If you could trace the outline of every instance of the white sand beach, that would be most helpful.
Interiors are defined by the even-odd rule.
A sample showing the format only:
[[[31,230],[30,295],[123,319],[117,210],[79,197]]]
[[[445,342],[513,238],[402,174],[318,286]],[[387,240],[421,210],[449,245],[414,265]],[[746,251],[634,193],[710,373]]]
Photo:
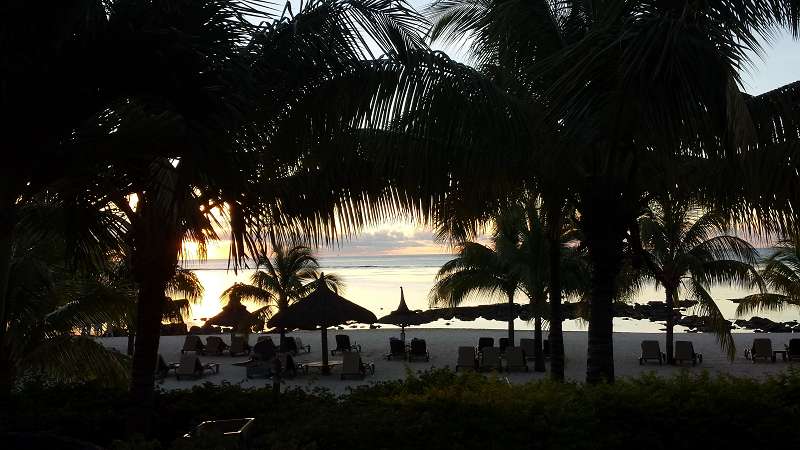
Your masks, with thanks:
[[[328,330],[329,348],[335,348],[334,334],[348,334],[353,342],[362,345],[362,356],[365,362],[374,362],[376,370],[374,375],[369,375],[363,380],[340,380],[337,368],[327,377],[315,373],[301,374],[290,380],[284,380],[284,388],[299,386],[305,388],[323,387],[337,393],[346,393],[348,387],[404,378],[409,370],[414,372],[433,368],[454,367],[457,359],[457,347],[462,346],[474,346],[482,335],[498,339],[508,334],[501,330],[439,329],[412,329],[406,331],[408,341],[413,337],[425,339],[430,353],[430,362],[387,361],[382,357],[388,350],[388,337],[400,335],[397,329],[368,330],[364,329]],[[774,350],[784,350],[784,345],[797,334],[782,334],[734,333],[737,348],[735,361],[731,362],[719,348],[714,335],[699,333],[675,333],[676,340],[692,340],[696,352],[703,354],[703,362],[697,366],[685,365],[680,367],[660,366],[656,363],[638,365],[641,340],[659,340],[664,351],[664,333],[614,333],[615,371],[618,377],[636,376],[649,371],[660,376],[671,376],[685,370],[699,374],[706,370],[712,375],[722,374],[758,378],[781,373],[791,367],[800,367],[800,364],[783,362],[779,356],[776,363],[764,362],[753,363],[743,357],[744,348],[750,346],[754,338],[765,337],[772,340]],[[263,378],[247,379],[244,368],[231,364],[247,360],[246,356],[233,357],[225,356],[199,356],[202,362],[215,362],[220,364],[220,374],[209,374],[198,380],[177,380],[172,374],[160,386],[164,389],[185,389],[207,382],[218,383],[227,382],[244,386],[262,387],[272,382]],[[566,376],[569,381],[584,381],[586,366],[587,332],[565,332]],[[297,362],[321,361],[319,331],[296,331],[289,335],[301,337],[304,345],[311,345],[311,352],[297,356]],[[168,363],[180,361],[180,350],[186,336],[163,336],[160,342],[160,352]],[[502,373],[511,383],[522,383],[532,380],[546,378],[548,373]],[[97,338],[103,345],[125,351],[127,337]],[[534,337],[531,331],[516,332],[516,339]],[[258,335],[250,335],[250,343],[255,344]],[[230,342],[230,335],[222,335],[223,340]],[[330,360],[341,360],[338,355]],[[277,334],[272,337],[277,342]]]

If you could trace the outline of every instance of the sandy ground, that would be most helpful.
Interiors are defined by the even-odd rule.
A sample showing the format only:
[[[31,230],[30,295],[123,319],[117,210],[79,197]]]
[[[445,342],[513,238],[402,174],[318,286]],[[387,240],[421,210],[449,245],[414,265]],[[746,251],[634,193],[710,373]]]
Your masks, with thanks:
[[[374,362],[376,369],[374,375],[369,375],[363,380],[340,380],[337,368],[330,377],[311,373],[285,381],[285,386],[301,386],[305,388],[324,387],[338,393],[345,393],[349,387],[381,381],[405,378],[408,369],[413,372],[433,368],[454,367],[457,359],[457,347],[462,346],[475,346],[480,336],[494,337],[496,344],[498,339],[506,336],[507,332],[500,330],[440,329],[411,329],[407,331],[407,341],[414,337],[425,339],[431,356],[430,362],[387,361],[382,357],[388,350],[389,337],[399,335],[399,330],[332,330],[328,331],[329,348],[335,347],[334,334],[348,334],[352,340],[362,346],[362,358],[367,362]],[[776,363],[763,362],[753,363],[743,357],[744,348],[750,346],[755,337],[771,338],[774,350],[782,350],[789,339],[798,335],[777,334],[735,333],[734,337],[737,347],[735,360],[731,363],[720,349],[713,334],[676,333],[675,340],[692,340],[696,352],[703,354],[703,363],[697,366],[669,367],[652,363],[641,366],[638,362],[641,340],[658,340],[664,352],[664,333],[614,333],[615,369],[617,376],[636,376],[646,372],[653,372],[659,375],[670,376],[685,370],[698,373],[708,371],[711,375],[722,374],[759,378],[784,371],[791,366],[800,367],[797,363],[785,363],[779,357]],[[205,382],[220,383],[224,381],[261,388],[272,381],[261,378],[247,380],[244,367],[233,366],[232,363],[247,360],[247,356],[235,357],[225,356],[199,356],[202,362],[216,362],[221,365],[219,374],[209,374],[199,380],[178,380],[171,374],[160,387],[164,389],[181,389]],[[587,339],[587,332],[565,332],[566,378],[580,382],[585,378]],[[321,361],[320,332],[300,331],[289,334],[301,337],[304,345],[311,345],[311,353],[299,355],[296,360],[300,362]],[[180,350],[184,342],[185,336],[164,336],[160,342],[160,352],[168,363],[180,361]],[[513,384],[547,377],[547,373],[531,373],[502,373]],[[104,345],[125,351],[127,338],[97,338]],[[531,332],[516,332],[516,339],[533,337]],[[257,335],[250,335],[251,346],[256,342]],[[230,335],[222,335],[223,340],[230,343]],[[277,334],[272,339],[277,343]],[[332,360],[342,359],[337,355]],[[532,360],[529,364],[532,371]]]

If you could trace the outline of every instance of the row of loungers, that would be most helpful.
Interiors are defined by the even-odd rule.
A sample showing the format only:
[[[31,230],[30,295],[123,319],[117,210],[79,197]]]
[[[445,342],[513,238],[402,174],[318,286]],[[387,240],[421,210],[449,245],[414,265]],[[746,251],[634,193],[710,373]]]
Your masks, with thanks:
[[[784,350],[773,350],[772,341],[768,338],[755,338],[750,348],[744,349],[744,354],[745,358],[755,362],[760,359],[776,362],[778,354],[781,354],[784,361],[790,361],[796,359],[800,359],[800,339],[791,339],[788,345],[784,345]],[[703,361],[703,354],[695,353],[692,341],[675,341],[674,354],[675,363],[691,362],[693,366]],[[666,363],[666,355],[661,351],[659,341],[651,340],[646,340],[641,343],[642,353],[639,359],[640,365],[650,361],[656,361],[661,365]]]
[[[535,358],[536,348],[536,343],[535,339],[526,338],[522,338],[519,345],[523,350],[526,359],[531,360]],[[480,337],[476,348],[479,353],[486,347],[494,347],[494,338],[488,337]],[[500,353],[504,353],[506,349],[513,346],[508,338],[501,338],[498,340]],[[548,358],[550,357],[550,347],[548,339],[544,339],[542,342],[542,353],[543,357]]]
[[[521,347],[506,347],[502,354],[499,347],[483,347],[479,354],[474,347],[466,346],[461,346],[458,350],[458,359],[456,367],[456,371],[463,369],[467,370],[490,371],[528,371],[527,360],[525,353]]]
[[[421,361],[430,362],[430,355],[427,349],[427,345],[425,340],[416,338],[412,339],[408,345],[400,339],[392,337],[394,338],[390,338],[390,352],[383,357],[388,360],[397,359],[403,359],[407,361]]]
[[[225,351],[231,356],[249,355],[251,351],[251,347],[245,338],[241,336],[232,336],[230,346],[220,336],[208,336],[205,345],[199,336],[195,335],[187,335],[182,348],[181,353],[194,352],[203,355],[208,355],[221,356]],[[299,337],[285,337],[285,344],[288,351],[294,354],[304,353],[308,353],[312,350],[310,345],[303,345]],[[270,336],[260,336],[259,341],[268,341],[276,348]]]

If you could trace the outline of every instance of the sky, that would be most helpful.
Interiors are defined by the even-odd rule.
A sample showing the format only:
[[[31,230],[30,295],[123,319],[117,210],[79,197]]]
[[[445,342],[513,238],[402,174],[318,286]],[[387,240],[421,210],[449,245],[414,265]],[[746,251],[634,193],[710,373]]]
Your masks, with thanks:
[[[320,255],[327,256],[398,255],[450,253],[450,248],[440,243],[435,242],[433,232],[429,229],[419,227],[410,222],[397,222],[384,223],[367,228],[355,238],[332,247],[319,249]],[[773,41],[765,45],[765,54],[753,57],[754,67],[743,69],[742,74],[743,91],[753,95],[757,95],[795,81],[800,80],[800,41],[793,39],[787,32],[776,36]],[[209,258],[226,258],[228,253],[228,245],[225,241],[210,246],[208,254]],[[415,8],[420,9],[429,3],[428,1],[412,0],[410,2]],[[462,56],[448,51],[454,59],[464,61]]]

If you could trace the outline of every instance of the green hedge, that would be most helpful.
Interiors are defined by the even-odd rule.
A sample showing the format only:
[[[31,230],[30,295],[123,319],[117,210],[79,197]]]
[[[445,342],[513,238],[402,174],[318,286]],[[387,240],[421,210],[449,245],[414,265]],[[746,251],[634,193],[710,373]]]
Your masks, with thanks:
[[[613,385],[592,386],[538,382],[510,386],[502,379],[472,374],[462,376],[443,370],[409,376],[406,380],[359,388],[338,398],[323,390],[308,393],[295,389],[274,400],[269,389],[246,389],[233,385],[216,386],[208,384],[189,391],[160,392],[157,399],[158,420],[155,441],[114,442],[124,438],[125,393],[86,385],[24,390],[12,399],[11,413],[1,426],[6,431],[44,431],[118,448],[199,448],[178,438],[202,420],[256,416],[251,442],[253,448],[306,449],[396,449],[419,447],[456,449],[527,448],[587,449],[644,447],[652,449],[713,448],[764,448],[769,445],[790,446],[800,445],[800,371],[790,370],[786,375],[761,381],[731,377],[692,376],[685,374],[669,379],[652,376],[622,380]]]

